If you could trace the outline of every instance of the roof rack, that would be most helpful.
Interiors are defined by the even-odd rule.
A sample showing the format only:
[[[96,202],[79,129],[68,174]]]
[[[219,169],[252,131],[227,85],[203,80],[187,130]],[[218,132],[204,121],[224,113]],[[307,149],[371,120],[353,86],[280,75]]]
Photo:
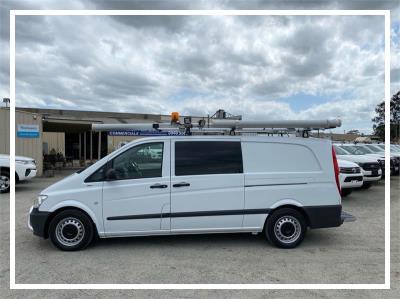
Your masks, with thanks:
[[[156,133],[159,132],[171,132],[170,135],[215,134],[226,135],[247,134],[286,135],[295,133],[304,137],[309,137],[309,131],[314,130],[320,130],[336,128],[341,126],[341,119],[315,120],[287,120],[253,121],[234,119],[211,119],[207,126],[204,119],[200,119],[197,123],[193,123],[191,117],[185,117],[183,123],[179,121],[179,116],[176,112],[172,114],[171,122],[156,123],[109,124],[100,124],[96,123],[92,124],[92,131],[121,131],[126,132],[138,130],[144,130]]]

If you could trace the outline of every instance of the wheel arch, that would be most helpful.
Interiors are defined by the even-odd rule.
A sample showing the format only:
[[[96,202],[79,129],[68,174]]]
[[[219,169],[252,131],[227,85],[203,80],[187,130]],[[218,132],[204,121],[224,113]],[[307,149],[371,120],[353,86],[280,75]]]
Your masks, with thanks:
[[[297,205],[293,203],[284,203],[284,204],[276,206],[273,208],[272,208],[265,221],[264,226],[264,230],[265,228],[265,223],[266,223],[269,216],[270,216],[277,211],[282,209],[285,208],[290,208],[299,212],[304,218],[306,222],[307,227],[310,226],[310,220],[309,215],[308,215],[303,207],[299,205]]]
[[[85,209],[81,207],[72,205],[64,205],[66,206],[59,207],[50,212],[49,216],[47,219],[45,223],[44,231],[45,235],[44,237],[47,238],[49,237],[49,227],[51,222],[54,218],[57,215],[61,212],[67,210],[75,210],[79,211],[83,213],[89,218],[92,223],[94,227],[94,231],[99,237],[99,228],[96,219],[93,214],[93,213],[89,212]]]

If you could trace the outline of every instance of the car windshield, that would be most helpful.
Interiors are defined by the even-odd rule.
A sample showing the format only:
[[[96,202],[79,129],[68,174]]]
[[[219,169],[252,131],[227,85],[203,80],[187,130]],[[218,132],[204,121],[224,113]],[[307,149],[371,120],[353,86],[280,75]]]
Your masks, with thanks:
[[[385,149],[385,148],[384,144],[375,144],[374,146],[378,148],[379,148],[384,151]]]
[[[358,147],[356,146],[343,146],[342,148],[354,155],[364,155],[365,153],[365,151],[364,151]]]
[[[365,154],[372,154],[376,153],[369,148],[364,145],[359,145],[356,147],[361,148],[367,153]]]
[[[341,155],[348,155],[351,154],[340,147],[336,145],[334,145],[334,147],[336,154]]]
[[[399,153],[397,152],[400,152],[399,148],[395,145],[391,145],[391,147],[390,145],[391,151]]]
[[[375,145],[370,144],[366,144],[368,145],[364,145],[373,151],[375,153],[382,152],[383,150]]]

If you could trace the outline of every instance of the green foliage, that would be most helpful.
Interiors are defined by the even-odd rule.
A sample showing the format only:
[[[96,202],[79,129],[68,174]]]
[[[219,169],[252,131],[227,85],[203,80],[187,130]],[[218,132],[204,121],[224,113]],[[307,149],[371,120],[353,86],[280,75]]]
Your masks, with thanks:
[[[398,140],[400,137],[400,91],[399,91],[393,95],[390,102],[390,124],[391,122],[390,132],[391,140]],[[385,130],[385,103],[384,101],[379,104],[375,107],[376,116],[372,119],[374,132],[375,135],[380,137],[381,140],[384,140]]]

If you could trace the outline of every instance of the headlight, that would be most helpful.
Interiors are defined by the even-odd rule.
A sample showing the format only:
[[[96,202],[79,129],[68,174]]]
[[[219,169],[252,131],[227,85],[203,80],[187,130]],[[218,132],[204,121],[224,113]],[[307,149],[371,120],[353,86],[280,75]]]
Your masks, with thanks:
[[[40,206],[48,197],[47,195],[39,195],[35,200],[33,205],[35,209],[36,208],[39,208]]]
[[[30,162],[26,160],[15,160],[16,163],[27,164],[31,163]]]

